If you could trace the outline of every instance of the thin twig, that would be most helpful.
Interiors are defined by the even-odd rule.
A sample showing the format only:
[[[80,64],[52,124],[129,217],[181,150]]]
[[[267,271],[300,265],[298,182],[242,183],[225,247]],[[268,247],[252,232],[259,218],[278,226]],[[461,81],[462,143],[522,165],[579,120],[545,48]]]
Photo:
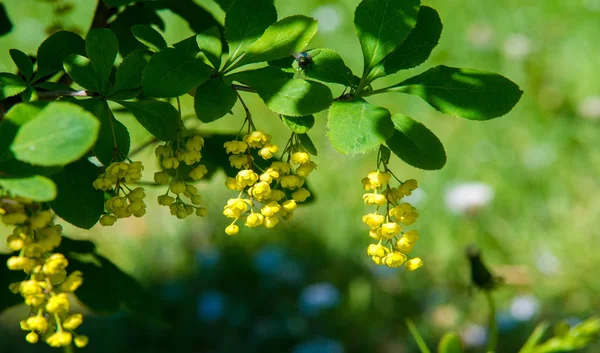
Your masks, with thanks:
[[[243,91],[248,92],[257,93],[257,91],[251,87],[234,84],[232,84],[231,87],[236,90],[239,91]]]
[[[87,97],[98,96],[97,93],[84,90],[75,91],[57,90],[51,91],[37,91],[38,96],[41,98],[56,98],[64,96],[77,97]]]

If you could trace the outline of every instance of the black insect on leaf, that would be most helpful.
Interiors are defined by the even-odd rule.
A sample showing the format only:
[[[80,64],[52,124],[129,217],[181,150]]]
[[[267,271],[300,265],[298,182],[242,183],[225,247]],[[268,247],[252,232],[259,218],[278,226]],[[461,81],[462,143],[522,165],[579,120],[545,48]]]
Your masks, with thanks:
[[[468,260],[469,258],[471,269],[471,281],[473,285],[480,289],[487,290],[491,290],[495,289],[498,285],[503,283],[502,277],[497,276],[490,272],[490,271],[482,259],[480,249],[472,245],[467,248],[466,253]]]

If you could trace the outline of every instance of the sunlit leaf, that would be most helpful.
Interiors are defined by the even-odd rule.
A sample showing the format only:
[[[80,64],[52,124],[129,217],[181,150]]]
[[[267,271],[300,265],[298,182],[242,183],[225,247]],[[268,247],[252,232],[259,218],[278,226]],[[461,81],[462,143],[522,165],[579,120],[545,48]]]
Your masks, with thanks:
[[[8,191],[12,194],[40,202],[47,202],[53,200],[57,194],[57,187],[53,181],[46,177],[40,175],[23,178],[0,178],[0,185],[3,189]]]
[[[20,72],[24,76],[26,81],[29,81],[33,75],[33,64],[29,56],[23,52],[17,49],[10,49],[9,52],[12,59],[15,64]]]
[[[26,82],[22,80],[19,76],[9,73],[0,73],[0,99],[5,99],[19,94],[23,92],[28,86]]]
[[[74,81],[84,88],[91,91],[97,92],[101,92],[100,84],[98,81],[98,77],[95,72],[90,59],[80,55],[70,55],[64,59],[64,69]]]

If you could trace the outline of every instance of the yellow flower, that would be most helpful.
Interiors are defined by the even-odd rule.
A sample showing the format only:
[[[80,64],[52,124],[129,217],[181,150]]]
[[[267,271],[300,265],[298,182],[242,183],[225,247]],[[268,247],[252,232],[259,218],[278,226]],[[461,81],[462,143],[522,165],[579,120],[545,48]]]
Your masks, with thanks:
[[[418,258],[414,258],[408,261],[407,261],[405,265],[408,270],[411,271],[417,270],[419,268],[423,266],[423,263],[422,259]]]
[[[258,213],[251,212],[246,219],[245,224],[248,227],[257,227],[263,224],[264,218],[265,218],[262,214]]]
[[[30,271],[35,265],[35,261],[31,259],[25,257],[11,256],[7,261],[7,267],[11,270],[21,270]]]
[[[281,177],[280,176],[279,181],[281,186],[285,188],[287,188],[291,190],[301,187],[304,183],[304,179],[295,175],[285,175]]]
[[[317,166],[313,161],[300,165],[296,170],[296,174],[300,176],[305,177],[309,175]]]
[[[18,251],[22,249],[25,244],[25,239],[22,237],[18,235],[11,234],[7,239],[7,244],[8,248],[14,251]]]
[[[296,152],[291,155],[291,163],[294,164],[304,164],[310,162],[310,155],[306,152]]]
[[[400,191],[398,188],[390,188],[383,191],[382,194],[386,196],[387,200],[392,203],[397,203],[402,199],[404,195]]]
[[[376,229],[377,228],[383,224],[385,220],[385,216],[374,213],[370,213],[368,214],[363,216],[362,221],[366,224],[372,229]]]
[[[67,346],[71,344],[72,340],[72,334],[69,332],[61,331],[63,332],[56,332],[46,339],[46,343],[52,347],[58,347]]]
[[[25,213],[10,213],[12,214],[7,214],[2,216],[2,220],[5,224],[10,225],[22,224],[23,223],[27,221],[28,217]]]
[[[79,348],[82,348],[86,347],[89,341],[88,337],[83,335],[82,335],[75,337],[74,342],[75,346]]]
[[[286,211],[288,212],[292,212],[297,208],[297,204],[295,200],[287,200],[282,204],[282,208]]]
[[[269,228],[273,228],[279,223],[279,219],[275,216],[271,217],[266,217],[264,221],[264,223],[265,227]]]
[[[46,305],[46,311],[51,314],[58,313],[67,313],[69,310],[69,302],[66,293],[61,293],[50,297]]]
[[[284,162],[276,161],[271,164],[270,168],[274,170],[275,171],[279,172],[280,175],[286,175],[290,173],[291,172],[291,168],[290,164]]]
[[[225,142],[224,146],[226,150],[226,153],[239,154],[243,153],[247,150],[248,146],[245,142],[241,141],[234,140],[232,141]]]
[[[233,155],[229,157],[229,159],[231,166],[235,168],[240,169],[244,167],[247,168],[249,167],[251,162],[252,162],[252,158],[250,156],[243,154],[245,155]]]
[[[204,165],[200,165],[196,167],[189,173],[190,178],[191,178],[194,180],[199,180],[203,178],[208,172],[207,167]]]
[[[48,322],[46,318],[42,316],[33,316],[26,319],[26,327],[28,327],[28,329],[34,331],[32,330],[37,331],[41,333],[45,333],[47,331],[48,327]]]
[[[251,147],[254,148],[261,148],[267,143],[271,140],[271,135],[263,133],[264,132],[258,131],[253,131],[248,135],[244,136],[243,140]]]
[[[390,239],[401,231],[401,226],[394,222],[389,222],[384,224],[379,228],[379,232],[381,236],[385,238]]]
[[[273,180],[279,178],[280,175],[278,171],[277,171],[272,168],[268,168],[264,173],[260,175],[260,180],[268,183],[272,183]]]
[[[83,322],[83,318],[82,314],[77,313],[67,317],[63,322],[63,328],[69,330],[74,330],[79,327],[82,323]]]
[[[225,232],[227,234],[231,236],[238,234],[239,230],[239,226],[238,226],[234,224],[230,224],[230,225],[226,227]]]
[[[26,335],[26,341],[29,343],[33,344],[37,343],[39,338],[37,334],[35,332],[31,332]]]
[[[190,151],[201,151],[201,150],[204,145],[204,140],[201,136],[195,135],[187,140],[185,145],[187,150]]]
[[[175,181],[170,184],[170,191],[174,193],[175,194],[180,194],[186,191],[186,184],[182,181]]]
[[[159,205],[168,206],[172,205],[175,201],[175,198],[172,197],[167,195],[162,195],[158,196],[158,201]]]
[[[196,215],[200,217],[204,217],[206,216],[208,212],[206,208],[201,207],[196,210]]]
[[[386,203],[386,199],[384,195],[375,193],[367,193],[363,195],[363,197],[364,203],[367,204],[381,206],[385,204]]]
[[[390,251],[388,248],[380,244],[370,244],[367,250],[367,254],[370,256],[374,256],[383,257],[387,255]]]
[[[228,177],[226,180],[225,184],[227,188],[231,190],[240,191],[244,190],[245,186],[246,185],[243,185],[239,184],[235,178]]]
[[[19,286],[19,291],[21,295],[25,297],[26,296],[31,295],[38,294],[42,293],[43,290],[38,281],[34,280],[28,280],[26,281],[22,281]]]
[[[236,177],[236,182],[240,185],[247,186],[251,186],[255,184],[259,177],[258,176],[254,171],[247,169],[239,171]]]
[[[168,146],[164,145],[160,145],[156,147],[155,152],[155,156],[158,158],[164,157],[162,158],[169,157],[172,153],[172,148]]]
[[[418,188],[418,182],[414,179],[410,179],[406,181],[399,187],[399,190],[402,194],[406,196],[410,196],[414,190]]]
[[[263,181],[256,183],[250,190],[249,188],[249,190],[252,196],[256,198],[259,201],[261,201],[269,198],[271,193],[271,189],[268,183]]]
[[[30,217],[29,220],[31,229],[38,229],[46,227],[50,222],[52,219],[52,212],[48,210],[44,211],[42,211]]]
[[[165,185],[169,184],[170,180],[170,177],[168,173],[164,172],[156,172],[154,175],[154,179],[157,184]]]
[[[200,162],[200,161],[202,157],[200,152],[198,151],[193,150],[185,153],[181,153],[180,160],[189,166],[194,164]]]
[[[303,188],[301,188],[292,193],[292,198],[298,202],[302,202],[306,201],[307,198],[311,196],[311,194],[307,189]]]
[[[266,143],[264,147],[260,149],[258,153],[263,159],[267,160],[273,158],[274,154],[278,152],[279,150],[278,146],[275,145],[270,143]]]
[[[407,257],[403,253],[397,252],[393,252],[384,257],[382,262],[387,266],[389,267],[393,267],[394,268],[399,267],[406,261]]]
[[[418,231],[414,230],[412,230],[405,233],[404,233],[403,237],[407,239],[407,241],[411,243],[415,243],[419,238]]]
[[[276,202],[270,202],[270,203],[266,205],[261,208],[261,214],[262,214],[266,217],[271,217],[275,215],[281,210],[281,206]]]
[[[374,239],[377,240],[381,240],[382,238],[381,233],[380,235],[379,229],[371,229],[369,233],[369,236]]]
[[[59,253],[55,253],[48,258],[43,266],[43,272],[48,275],[56,274],[64,270],[68,266],[68,262],[64,255]]]
[[[271,193],[271,195],[269,199],[270,201],[274,201],[279,202],[285,198],[285,193],[281,190],[277,190],[279,189],[273,190],[272,188]]]
[[[398,239],[395,245],[395,249],[403,253],[407,254],[411,251],[412,251],[415,245],[414,241],[412,243],[408,241],[406,237],[401,237],[403,238]]]
[[[61,283],[59,288],[63,292],[67,293],[71,293],[81,286],[82,282],[83,284],[82,272],[78,271],[74,271],[67,277],[65,281]]]
[[[102,226],[111,226],[115,224],[117,219],[115,216],[105,214],[100,217],[99,222]]]
[[[372,171],[367,176],[371,188],[379,188],[388,183],[391,177],[391,175],[390,174],[386,172]]]

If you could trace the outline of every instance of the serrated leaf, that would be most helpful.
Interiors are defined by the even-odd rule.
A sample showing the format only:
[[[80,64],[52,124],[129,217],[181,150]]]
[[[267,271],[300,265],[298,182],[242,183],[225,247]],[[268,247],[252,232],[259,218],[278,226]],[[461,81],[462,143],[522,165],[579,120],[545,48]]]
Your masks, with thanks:
[[[384,59],[384,61],[375,67],[369,76],[369,81],[398,72],[398,71],[415,67],[425,62],[429,57],[434,48],[437,46],[443,27],[439,16],[436,10],[426,6],[421,6],[418,15],[418,19],[416,25],[406,38],[395,50]]]
[[[53,200],[57,194],[57,188],[53,181],[43,176],[38,176],[22,178],[0,178],[0,185],[6,190],[15,195],[31,199],[38,202],[47,202]]]
[[[169,141],[175,137],[176,131],[179,126],[179,112],[170,103],[153,100],[133,101],[116,101],[129,110],[143,127],[160,140]]]
[[[28,86],[26,82],[22,80],[19,76],[9,73],[0,73],[0,99],[5,99],[19,94],[23,92]]]
[[[237,0],[228,8],[225,20],[225,33],[227,41],[229,45],[229,56],[227,61],[230,64],[236,61],[253,43],[257,41],[267,28],[277,20],[277,13],[275,8],[271,1],[267,0]]]
[[[408,117],[401,114],[393,114],[392,118],[395,128],[391,137],[385,141],[393,153],[410,165],[419,168],[427,170],[434,170],[441,169],[445,164],[446,160],[446,156],[443,145],[435,135],[422,124]]]
[[[134,25],[131,30],[135,38],[153,51],[158,52],[162,49],[167,47],[167,43],[160,33],[150,26],[141,24],[139,25]]]
[[[186,93],[206,80],[212,72],[212,69],[199,58],[190,57],[175,49],[167,48],[156,54],[152,57],[143,72],[142,79],[142,86],[145,94],[152,97],[177,97]]]
[[[302,15],[295,15],[280,20],[269,27],[260,38],[260,39],[250,46],[247,51],[243,56],[233,67],[239,67],[248,64],[279,59],[288,56],[292,53],[301,51],[310,41],[316,33],[318,25],[316,20]]]
[[[220,77],[206,80],[204,83],[197,87],[194,99],[194,105],[195,111],[198,117],[202,122],[207,123],[217,120],[226,114],[231,111],[237,100],[237,95],[235,91],[231,86],[224,83]]]
[[[89,229],[94,226],[104,211],[104,192],[100,190],[96,190],[92,185],[95,180],[101,174],[102,169],[85,159],[84,159],[68,165],[59,173],[52,177],[58,189],[58,195],[54,201],[49,204],[55,213],[66,221],[80,228]]]
[[[487,120],[507,114],[516,104],[523,93],[516,84],[501,75],[489,72],[476,70],[455,68],[444,66],[438,66],[391,87],[389,91],[401,92],[418,96],[441,112],[450,115],[473,120]]]
[[[59,31],[47,38],[39,47],[37,53],[37,62],[38,68],[34,77],[34,81],[63,69],[63,62],[66,57],[73,54],[85,55],[85,41],[78,35],[71,32]]]
[[[363,78],[379,63],[399,45],[414,27],[416,23],[420,4],[419,0],[364,0],[356,7],[354,22],[359,40],[361,44],[364,60]]]
[[[311,61],[303,72],[306,77],[323,82],[336,83],[346,86],[353,86],[353,75],[350,69],[345,64],[343,60],[338,53],[330,49],[315,49],[307,52]],[[294,61],[293,65],[296,70],[301,70],[296,61]]]
[[[109,77],[118,53],[118,41],[115,35],[110,29],[102,28],[93,28],[88,33],[86,40],[86,50],[96,74],[97,81],[102,90],[102,93],[107,94],[110,89]]]
[[[128,154],[130,149],[130,136],[126,127],[114,117],[106,101],[98,99],[77,100],[77,104],[93,114],[100,122],[100,129],[97,142],[92,150],[93,152],[103,165],[107,166],[114,161],[123,161]]]
[[[446,332],[442,337],[439,343],[438,348],[438,353],[462,353],[464,352],[460,336],[454,332]]]
[[[315,120],[314,115],[302,116],[297,117],[281,115],[282,122],[293,132],[297,134],[304,134],[310,130],[314,126]]]
[[[111,95],[120,91],[130,90],[141,87],[142,75],[143,70],[147,64],[146,53],[142,50],[135,50],[125,57],[119,66],[116,72],[115,83],[111,91]]]
[[[305,133],[303,134],[298,134],[297,136],[301,143],[304,148],[305,148],[307,152],[317,157],[318,153],[318,152],[313,142],[309,136],[307,136],[309,135]]]
[[[394,128],[390,112],[385,108],[373,105],[363,100],[357,100],[355,101],[337,101],[332,104],[329,110],[328,117],[328,125],[329,131],[328,136],[332,146],[338,151],[345,154],[364,153],[374,149],[391,136]]]
[[[313,114],[321,111],[327,109],[333,100],[331,92],[327,86],[317,82],[298,79],[290,79],[288,75],[277,68],[273,67],[266,67],[261,69],[239,72],[228,77],[234,80],[243,83],[255,89],[260,97],[272,111],[282,115],[295,116],[303,116]]]
[[[17,159],[35,165],[50,166],[67,164],[80,158],[93,146],[97,138],[100,125],[97,119],[91,114],[75,104],[67,102],[53,102],[47,106],[32,120],[24,124],[19,130],[11,146],[12,151]]]
[[[77,83],[84,88],[91,91],[97,92],[101,91],[100,85],[98,81],[98,77],[95,72],[90,59],[80,55],[70,55],[64,59],[64,68],[68,75]]]
[[[29,81],[33,75],[33,64],[31,60],[28,55],[21,51],[17,49],[10,49],[9,52],[12,59],[19,71],[24,76],[26,81]]]
[[[219,30],[215,26],[201,33],[196,36],[196,41],[197,45],[200,50],[207,58],[214,68],[218,70],[220,68],[222,51],[222,45],[221,38]]]

